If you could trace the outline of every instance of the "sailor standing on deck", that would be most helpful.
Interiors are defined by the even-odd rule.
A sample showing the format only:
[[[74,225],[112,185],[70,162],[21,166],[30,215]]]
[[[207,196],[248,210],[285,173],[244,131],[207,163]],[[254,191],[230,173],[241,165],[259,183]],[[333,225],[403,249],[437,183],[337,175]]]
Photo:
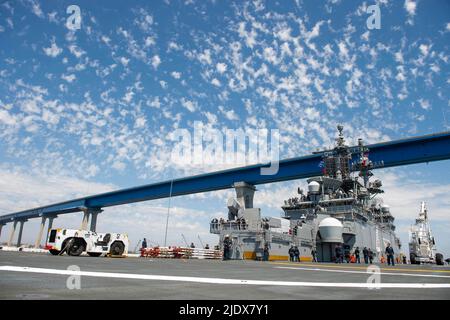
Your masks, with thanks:
[[[263,257],[263,261],[268,261],[269,259],[269,244],[266,242],[264,246]]]
[[[354,254],[355,254],[356,262],[356,263],[360,263],[358,264],[362,263],[360,261],[360,252],[359,247],[356,247]]]
[[[342,249],[340,245],[338,244],[335,248],[336,263],[342,263],[343,261],[342,253]]]
[[[297,246],[294,246],[294,261],[296,262],[300,262],[300,254],[299,250]]]
[[[226,235],[223,242],[223,260],[228,260],[230,259],[232,242],[228,235]]]
[[[311,252],[312,258],[312,262],[317,262],[316,253],[316,251],[314,247]]]
[[[386,248],[385,252],[387,256],[387,261],[389,266],[392,262],[392,266],[394,266],[394,251],[392,247],[391,247],[389,243],[388,244]]]
[[[369,248],[368,251],[368,256],[370,264],[374,263],[373,262],[373,252],[371,248]]]
[[[365,264],[368,264],[369,260],[368,257],[369,259],[369,252],[367,248],[365,247],[363,248],[363,252],[364,260]]]
[[[147,242],[145,237],[142,242],[142,249],[146,249],[147,247]]]
[[[289,253],[290,261],[293,262],[294,260],[294,247],[292,244],[288,252]]]

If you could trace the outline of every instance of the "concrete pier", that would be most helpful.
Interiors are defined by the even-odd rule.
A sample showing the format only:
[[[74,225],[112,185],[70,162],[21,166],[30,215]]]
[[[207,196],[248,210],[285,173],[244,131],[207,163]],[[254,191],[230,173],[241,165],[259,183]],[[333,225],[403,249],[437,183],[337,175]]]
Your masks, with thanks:
[[[88,223],[89,219],[89,214],[90,214],[89,210],[83,210],[84,213],[82,222],[81,226],[81,230],[87,230]]]
[[[41,242],[42,236],[44,229],[46,221],[46,217],[44,216],[42,216],[39,232],[35,243],[35,248],[39,248]]]
[[[18,238],[17,243],[17,247],[20,247],[21,245],[23,231],[23,227],[25,223],[28,220],[20,220],[19,222],[20,224]]]
[[[102,212],[104,210],[99,209],[95,209],[90,208],[83,210],[84,213],[81,228],[83,230],[88,230],[88,223],[90,220],[90,226],[89,230],[95,232],[96,230],[97,218],[98,214]]]
[[[18,221],[16,219],[13,223],[12,230],[11,228],[10,236],[8,241],[8,245],[9,247],[13,245],[12,244],[13,240],[17,225]]]
[[[90,231],[91,231],[95,232],[96,230],[97,217],[100,212],[101,211],[94,211],[96,212],[91,212],[91,218]]]

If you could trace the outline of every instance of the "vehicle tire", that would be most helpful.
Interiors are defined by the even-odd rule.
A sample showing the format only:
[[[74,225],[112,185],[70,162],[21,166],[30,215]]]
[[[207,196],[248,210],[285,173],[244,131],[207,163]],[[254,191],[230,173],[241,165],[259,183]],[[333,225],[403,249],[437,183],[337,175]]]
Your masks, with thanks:
[[[123,243],[119,242],[115,242],[111,245],[110,250],[110,254],[113,256],[121,256],[124,252],[125,247],[124,247]]]
[[[98,257],[103,253],[88,252],[88,255],[92,257]]]
[[[439,253],[436,253],[435,258],[436,264],[439,265],[444,265],[444,262],[443,255]]]
[[[72,244],[67,248],[67,254],[71,256],[79,256],[85,250],[85,246],[83,242],[80,240],[74,240]]]
[[[411,253],[410,256],[410,260],[411,264],[418,264],[418,261],[416,259],[416,255],[413,253]]]
[[[59,250],[51,249],[48,251],[53,255],[59,255],[60,253],[60,251]]]

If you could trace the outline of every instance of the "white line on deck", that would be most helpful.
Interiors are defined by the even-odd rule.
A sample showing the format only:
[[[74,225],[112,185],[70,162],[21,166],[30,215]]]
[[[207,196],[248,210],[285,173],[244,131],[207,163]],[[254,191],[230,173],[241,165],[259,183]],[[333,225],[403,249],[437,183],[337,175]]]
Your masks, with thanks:
[[[49,274],[64,275],[68,276],[75,275],[90,277],[115,278],[122,279],[148,280],[165,281],[172,281],[189,282],[213,284],[248,285],[290,286],[307,287],[332,287],[355,288],[420,288],[425,289],[450,288],[450,283],[443,284],[435,283],[355,283],[311,282],[278,281],[262,280],[225,279],[221,278],[188,277],[184,276],[151,275],[139,274],[115,273],[99,272],[81,271],[53,269],[25,267],[9,266],[0,266],[0,271],[7,271],[33,273]]]
[[[329,272],[348,273],[352,273],[369,275],[374,273],[369,273],[365,271],[357,271],[345,270],[327,269],[315,268],[295,267],[275,267],[273,268],[282,269],[302,270],[317,271]],[[450,278],[450,276],[441,275],[429,274],[417,274],[403,273],[385,272],[381,272],[378,274],[383,275],[405,276],[420,277],[429,277],[446,278]]]

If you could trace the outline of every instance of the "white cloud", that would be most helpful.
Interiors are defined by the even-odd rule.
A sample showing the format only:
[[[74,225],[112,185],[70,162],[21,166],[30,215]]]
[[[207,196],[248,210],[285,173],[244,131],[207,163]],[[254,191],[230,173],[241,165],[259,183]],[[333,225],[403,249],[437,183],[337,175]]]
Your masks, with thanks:
[[[60,119],[59,115],[47,109],[44,109],[42,113],[42,119],[43,121],[53,125],[55,125],[59,123]]]
[[[264,59],[273,64],[278,64],[277,56],[275,50],[271,47],[265,47],[263,53]]]
[[[113,162],[112,167],[115,169],[119,171],[123,171],[126,167],[125,163],[122,162],[118,160],[117,160]]]
[[[126,92],[123,98],[124,101],[128,104],[132,101],[134,94],[135,93],[131,90],[130,90]]]
[[[58,19],[56,18],[57,14],[57,13],[58,12],[54,11],[50,13],[48,13],[47,17],[48,15],[49,22],[58,23]]]
[[[96,176],[99,171],[100,171],[100,169],[97,165],[93,164],[89,166],[87,171],[86,173],[86,177],[88,178]]]
[[[197,104],[195,102],[188,100],[184,98],[182,98],[181,101],[183,107],[184,107],[191,112],[192,112],[196,111],[197,107]]]
[[[420,98],[422,99],[419,99],[419,103],[422,109],[423,108],[425,110],[430,110],[431,108],[430,102],[428,100],[424,99]]]
[[[247,32],[245,29],[246,25],[245,22],[240,22],[239,25],[238,32],[240,37],[245,39],[245,41],[246,45],[250,48],[253,48],[256,43],[257,43],[256,38],[257,35],[255,30],[252,28],[250,32]]]
[[[143,128],[145,126],[146,122],[146,121],[145,117],[140,117],[136,119],[135,126],[137,128]]]
[[[320,35],[320,28],[324,21],[318,21],[313,28],[308,34],[308,40],[310,40]]]
[[[223,74],[227,69],[227,65],[224,63],[217,63],[216,66],[217,71],[221,74]]]
[[[229,110],[226,110],[223,106],[219,106],[219,109],[224,116],[229,120],[239,120],[239,118],[238,116],[233,109]]]
[[[207,49],[203,51],[205,52],[199,54],[198,57],[198,58],[201,63],[210,65],[212,63],[211,54],[211,53],[209,49]]]
[[[105,44],[109,45],[109,44],[111,40],[109,37],[103,35],[102,34],[101,39]]]
[[[338,43],[339,53],[340,56],[346,58],[348,58],[348,50],[344,42],[342,41]]]
[[[404,62],[404,60],[403,55],[401,51],[399,51],[395,53],[395,60],[400,63],[403,64]]]
[[[4,110],[0,109],[0,123],[3,123],[7,125],[14,125],[17,123],[15,117],[11,116],[7,110]]]
[[[70,83],[72,83],[76,78],[75,74],[65,75],[64,73],[62,76],[61,74],[61,79],[62,79]]]
[[[167,89],[168,85],[166,81],[160,80],[159,82],[161,87],[164,89]]]
[[[276,32],[276,36],[281,39],[279,40],[286,41],[290,41],[292,40],[291,33],[292,29],[289,27],[282,27],[281,29]]]
[[[429,52],[430,46],[423,44],[422,43],[419,47],[420,51],[422,54],[422,55],[427,56]]]
[[[31,0],[32,12],[37,16],[40,18],[44,18],[44,15],[39,3],[37,1]]]
[[[168,45],[168,52],[173,51],[171,50],[177,51],[182,50],[182,46],[172,41],[170,41]]]
[[[127,67],[127,66],[129,62],[131,60],[124,57],[120,57],[120,61],[123,66],[126,67]]]
[[[145,41],[145,47],[149,47],[155,45],[156,43],[155,39],[153,38],[155,37],[150,37],[150,36],[146,38]]]
[[[155,97],[152,101],[148,101],[147,104],[147,105],[151,107],[158,108],[158,109],[161,108],[161,103],[159,97]]]
[[[152,61],[151,63],[155,70],[156,69],[157,69],[161,62],[161,60],[159,56],[157,55],[156,55],[152,57]]]
[[[20,170],[3,167],[0,167],[1,178],[0,180],[0,188],[2,191],[0,198],[0,208],[5,211],[12,212],[28,209],[46,204],[58,202],[72,198],[76,198],[87,195],[85,193],[98,193],[110,191],[117,188],[111,184],[105,184],[87,181],[72,177],[66,176],[62,176],[56,173],[48,176],[44,174],[30,171],[24,172]]]
[[[75,45],[70,45],[69,47],[69,51],[78,58],[79,58],[85,54],[86,54],[86,52]]]
[[[54,39],[53,39],[50,47],[46,48],[43,48],[44,53],[48,56],[55,58],[56,57],[62,53],[63,49],[59,48],[56,44]]]
[[[417,4],[414,0],[405,0],[404,4],[404,8],[405,8],[408,14],[408,15],[412,16],[415,15]]]
[[[171,73],[171,76],[176,79],[180,79],[181,77],[181,72],[180,72],[175,71]]]

